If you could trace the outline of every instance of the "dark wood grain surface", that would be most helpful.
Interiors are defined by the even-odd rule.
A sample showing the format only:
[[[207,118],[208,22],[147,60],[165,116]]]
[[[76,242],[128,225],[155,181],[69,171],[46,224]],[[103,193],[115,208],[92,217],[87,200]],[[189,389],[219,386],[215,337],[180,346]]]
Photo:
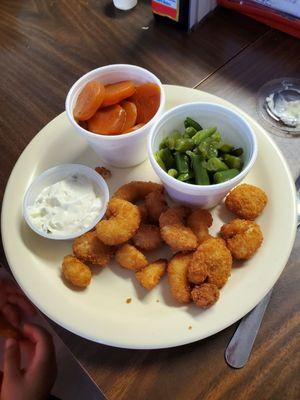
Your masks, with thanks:
[[[210,92],[227,100],[240,107],[257,120],[260,120],[256,109],[258,92],[261,86],[270,80],[288,77],[300,79],[300,41],[292,37],[280,32],[272,30],[266,33],[260,38],[241,53],[235,57],[222,68],[210,77],[204,79],[197,87],[198,89]],[[271,135],[283,153],[287,161],[295,179],[300,173],[300,136],[289,138],[276,135]]]
[[[300,42],[232,12],[217,10],[191,35],[153,22],[149,2],[140,0],[137,8],[127,13],[115,11],[109,0],[22,1],[2,0],[0,4],[0,136],[1,143],[0,168],[1,199],[8,176],[16,160],[30,140],[43,126],[64,109],[65,96],[71,84],[81,75],[91,69],[101,65],[120,62],[137,64],[150,69],[160,77],[163,82],[199,88],[226,98],[246,110],[255,117],[255,98],[257,90],[266,80],[285,75],[299,76],[300,64]],[[110,400],[149,399],[211,399],[253,399],[292,400],[300,398],[299,333],[299,269],[300,239],[299,234],[288,264],[276,286],[249,362],[243,370],[232,370],[224,362],[224,350],[236,326],[232,326],[220,333],[200,342],[173,349],[150,351],[136,351],[112,348],[95,344],[74,335],[54,325],[57,332]],[[296,155],[299,141],[277,139],[296,176],[299,171],[299,161]],[[1,263],[7,263],[1,247]]]
[[[0,138],[5,147],[0,160],[0,173],[1,199],[8,175],[21,152],[31,139],[41,128],[58,114],[64,110],[65,97],[71,85],[83,74],[92,69],[106,64],[119,63],[133,63],[150,69],[160,77],[163,82],[194,86],[202,79],[207,77],[269,29],[244,17],[235,18],[232,12],[221,10],[209,17],[195,33],[190,34],[154,23],[149,2],[140,0],[138,6],[128,13],[117,11],[113,6],[111,0],[28,0],[24,1],[2,0],[0,4],[0,100],[1,104],[0,125]],[[146,31],[141,27],[150,27]]]

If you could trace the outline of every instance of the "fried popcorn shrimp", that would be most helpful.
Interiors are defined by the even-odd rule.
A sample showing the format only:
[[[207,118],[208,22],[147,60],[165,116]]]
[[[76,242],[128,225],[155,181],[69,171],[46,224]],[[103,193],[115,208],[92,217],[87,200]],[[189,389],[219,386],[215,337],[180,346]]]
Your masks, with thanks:
[[[135,275],[140,284],[146,289],[149,290],[153,289],[159,282],[166,270],[167,262],[168,261],[164,259],[160,259],[150,264],[141,270],[135,273]]]
[[[141,223],[146,223],[148,220],[148,212],[145,204],[144,203],[142,204],[138,204],[137,206],[139,210],[141,218]]]
[[[154,250],[160,247],[163,243],[163,241],[160,234],[160,230],[158,226],[147,224],[141,224],[138,230],[132,239],[135,246],[143,250],[150,251],[150,250]]]
[[[108,204],[107,215],[110,217],[106,220],[101,220],[96,226],[97,237],[105,244],[110,246],[121,244],[129,240],[135,233],[139,227],[141,219],[140,213],[138,207],[127,201],[122,199],[112,198]]]
[[[197,285],[192,289],[191,293],[192,299],[196,306],[197,306],[204,309],[209,307],[216,303],[216,302],[219,298],[220,292],[219,294],[219,290],[217,286],[211,283],[204,283],[200,285]]]
[[[176,253],[171,259],[168,264],[168,278],[172,295],[180,303],[189,303],[191,300],[191,286],[187,278],[188,268],[192,258],[192,254],[180,253]]]
[[[229,210],[235,214],[242,219],[255,220],[262,212],[267,203],[268,199],[267,196],[263,190],[255,186],[247,184],[241,184],[232,190],[226,197],[225,204]]]
[[[163,185],[151,181],[147,182],[141,181],[133,181],[120,187],[115,193],[113,197],[126,200],[130,202],[136,202],[134,201],[145,199],[146,195],[153,191],[163,191]]]
[[[183,206],[174,206],[176,207],[169,208],[164,212],[160,215],[159,222],[160,228],[169,225],[183,224],[183,223],[190,212],[190,208]]]
[[[192,283],[199,284],[205,280],[209,283],[215,284],[220,289],[227,281],[231,271],[232,265],[232,259],[230,251],[227,248],[224,241],[220,238],[210,238],[202,243],[194,253],[188,270],[188,278]]]
[[[168,208],[166,200],[164,195],[162,191],[158,191],[156,190],[146,195],[145,200],[145,205],[147,209],[149,216],[152,221],[157,222],[162,212],[166,211],[167,207]]]
[[[87,287],[90,283],[92,275],[90,270],[88,266],[87,266],[74,256],[69,255],[64,257],[62,265],[62,273],[65,279],[72,284],[77,287],[83,288]]]
[[[225,240],[228,248],[235,259],[244,260],[251,258],[261,245],[263,241],[263,235],[260,228],[258,224],[252,221],[245,220],[241,219],[233,219],[230,223],[222,225],[220,233]]]
[[[196,236],[190,228],[184,225],[184,219],[190,210],[185,207],[181,206],[177,207],[171,208],[168,209],[160,215],[159,220],[161,235],[164,241],[175,251],[185,251],[196,250],[198,243],[198,241]]]
[[[20,332],[7,321],[0,313],[0,337],[7,338],[19,339],[21,336]]]
[[[199,241],[199,243],[201,243],[210,238],[211,236],[208,232],[208,228],[212,225],[213,219],[211,214],[208,210],[200,209],[195,209],[189,216],[187,220],[187,226],[191,228],[194,233],[197,237]]]
[[[99,240],[97,236],[96,231],[91,231],[93,232],[88,232],[83,235],[75,240],[73,244],[73,251],[76,257],[82,261],[88,262],[102,266],[104,266],[108,264],[113,253],[112,248],[106,245]]]
[[[139,270],[147,266],[148,262],[146,258],[143,253],[138,250],[137,248],[132,245],[128,244],[123,244],[117,251],[115,257],[117,262],[124,268],[132,270]]]
[[[112,175],[110,170],[109,170],[103,166],[99,166],[95,168],[95,171],[100,174],[103,178],[104,180],[108,180],[111,176]]]

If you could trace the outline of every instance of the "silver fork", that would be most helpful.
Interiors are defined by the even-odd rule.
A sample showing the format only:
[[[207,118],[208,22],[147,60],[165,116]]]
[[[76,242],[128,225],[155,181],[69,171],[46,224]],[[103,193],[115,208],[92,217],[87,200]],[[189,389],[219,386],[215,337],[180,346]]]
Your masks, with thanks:
[[[268,293],[255,308],[244,317],[242,319],[238,327],[228,345],[225,351],[225,358],[227,363],[234,368],[241,368],[245,366],[250,356],[256,336],[258,332],[265,312],[271,297],[273,288]],[[300,225],[300,176],[296,179],[297,199],[297,229]]]

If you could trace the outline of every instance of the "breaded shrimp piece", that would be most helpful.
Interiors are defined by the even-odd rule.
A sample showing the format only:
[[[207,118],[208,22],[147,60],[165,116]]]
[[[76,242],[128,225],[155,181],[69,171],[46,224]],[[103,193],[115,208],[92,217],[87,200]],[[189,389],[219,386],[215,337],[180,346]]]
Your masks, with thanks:
[[[160,259],[150,264],[141,270],[135,273],[135,275],[140,284],[146,289],[149,290],[153,289],[159,282],[166,270],[167,262],[168,261],[164,259]]]
[[[87,287],[90,283],[92,275],[91,271],[88,266],[83,263],[78,259],[71,255],[69,255],[64,257],[62,265],[62,273],[65,279],[73,285],[77,287],[83,288]]]
[[[209,283],[204,283],[200,285],[197,285],[192,289],[191,293],[192,299],[196,306],[205,309],[211,306],[216,303],[216,302],[219,298],[220,293],[218,288],[216,285]]]
[[[208,231],[208,228],[212,225],[213,219],[211,214],[208,210],[200,209],[195,209],[188,217],[187,222],[187,226],[191,228],[194,233],[197,237],[200,243],[210,238],[211,236]]]
[[[162,246],[163,242],[163,241],[160,234],[160,230],[158,226],[147,224],[141,224],[138,230],[132,239],[135,246],[143,250],[150,251],[150,250],[154,250]]]
[[[107,216],[109,214],[109,219],[100,221],[96,226],[96,230],[97,236],[104,244],[111,246],[121,244],[129,240],[135,234],[139,227],[141,219],[140,213],[138,207],[127,201],[122,199],[114,198],[108,202]]]
[[[123,244],[117,251],[115,257],[116,261],[124,268],[132,270],[139,270],[147,266],[148,262],[146,258],[142,252],[141,252],[135,247],[129,244]]]
[[[187,208],[181,206],[167,209],[164,213],[161,214],[159,219],[160,229],[161,235],[164,241],[175,251],[188,251],[197,249],[198,242],[197,238],[190,228],[184,225],[184,219],[188,212]]]
[[[163,191],[163,186],[164,185],[153,182],[149,181],[150,182],[138,181],[133,181],[131,182],[126,184],[120,187],[115,193],[113,197],[114,197],[126,200],[132,202],[143,199],[147,196],[146,195],[153,191]]]
[[[159,224],[161,229],[163,226],[170,225],[183,224],[185,220],[185,218],[189,215],[190,211],[191,210],[187,207],[180,205],[182,206],[176,206],[168,209],[160,215],[159,220]]]
[[[73,251],[75,255],[79,260],[102,266],[104,266],[108,264],[113,253],[113,249],[100,241],[97,236],[96,231],[91,231],[93,232],[88,232],[83,235],[75,240],[73,244]]]
[[[241,219],[233,219],[230,223],[222,225],[220,233],[225,240],[228,248],[235,259],[244,260],[251,258],[261,245],[263,241],[263,235],[260,228],[258,224],[252,221],[245,220]]]
[[[187,278],[188,267],[190,263],[192,258],[192,254],[180,253],[176,253],[171,259],[168,264],[168,278],[172,295],[180,303],[185,304],[191,302],[191,286]]]
[[[158,190],[151,192],[145,197],[145,205],[147,209],[148,213],[149,216],[152,221],[157,222],[162,212],[166,211],[168,207],[164,194],[162,191],[156,191]]]
[[[225,245],[225,241],[220,238],[210,238],[201,244],[194,253],[188,270],[188,278],[192,283],[199,284],[203,282],[206,279],[208,283],[214,284],[220,289],[227,281],[231,271],[232,265],[232,258],[230,252]]]
[[[141,223],[147,223],[149,218],[148,212],[145,204],[144,203],[142,204],[138,204],[137,206],[139,210],[141,218]]]
[[[245,184],[241,184],[232,190],[227,196],[225,200],[225,204],[229,210],[238,216],[239,218],[244,219],[253,220],[257,218],[262,212],[267,203],[268,199],[266,193],[261,189],[253,185]]]

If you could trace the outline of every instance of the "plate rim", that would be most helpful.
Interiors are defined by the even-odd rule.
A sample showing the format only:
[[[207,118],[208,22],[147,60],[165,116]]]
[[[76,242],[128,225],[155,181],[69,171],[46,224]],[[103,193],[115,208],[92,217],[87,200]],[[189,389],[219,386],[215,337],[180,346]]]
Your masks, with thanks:
[[[211,329],[211,331],[202,335],[191,334],[190,337],[167,344],[163,343],[160,345],[134,345],[131,343],[117,343],[113,341],[103,340],[84,333],[75,329],[64,322],[59,320],[40,305],[37,308],[53,321],[73,333],[79,336],[102,344],[120,348],[133,349],[142,349],[146,350],[155,349],[170,348],[180,346],[198,341],[216,334],[230,326],[240,319],[254,308],[277,282],[285,267],[293,247],[297,230],[296,225],[296,191],[294,181],[289,167],[281,151],[274,140],[265,130],[261,125],[245,112],[238,107],[224,99],[204,91],[177,85],[164,85],[165,89],[194,91],[209,95],[221,100],[223,105],[228,106],[238,112],[255,126],[254,128],[260,129],[267,140],[269,141],[279,157],[284,168],[286,176],[288,177],[288,183],[294,199],[292,206],[295,216],[293,225],[291,228],[291,236],[288,248],[285,250],[283,259],[285,260],[281,269],[277,274],[274,283],[265,290],[264,294],[259,296],[252,301],[247,312],[241,312],[229,321],[225,321],[216,329]],[[1,232],[4,252],[11,271],[14,277],[28,298],[35,304],[31,295],[18,279],[14,270],[11,266],[11,259],[6,249],[7,238],[5,234],[4,221],[4,213],[7,206],[7,195],[8,189],[12,184],[14,173],[18,168],[26,151],[33,145],[40,140],[44,134],[43,130],[55,120],[61,118],[66,112],[64,111],[47,123],[30,141],[20,155],[13,168],[7,181],[3,198],[1,214]]]

